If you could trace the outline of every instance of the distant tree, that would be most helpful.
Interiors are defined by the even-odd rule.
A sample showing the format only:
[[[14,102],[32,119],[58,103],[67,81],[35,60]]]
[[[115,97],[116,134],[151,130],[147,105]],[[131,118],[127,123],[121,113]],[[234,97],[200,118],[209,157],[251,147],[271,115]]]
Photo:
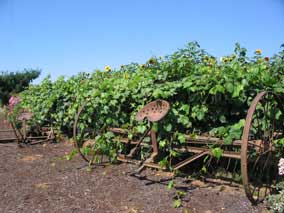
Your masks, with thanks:
[[[8,72],[0,71],[0,105],[5,104],[7,104],[9,99],[12,94],[18,93],[22,91],[35,79],[40,75],[41,71],[39,70],[25,70],[21,72]]]

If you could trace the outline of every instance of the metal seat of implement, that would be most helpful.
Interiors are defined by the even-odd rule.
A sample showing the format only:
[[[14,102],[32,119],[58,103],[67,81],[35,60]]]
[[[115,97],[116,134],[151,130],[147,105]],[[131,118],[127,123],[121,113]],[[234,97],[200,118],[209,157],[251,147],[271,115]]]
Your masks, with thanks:
[[[136,120],[138,121],[142,121],[146,118],[148,120],[152,122],[156,122],[160,120],[166,116],[170,108],[170,104],[167,101],[163,100],[157,100],[152,102],[151,102],[144,106],[136,115]]]
[[[167,114],[170,108],[170,104],[167,101],[163,100],[158,100],[151,102],[146,105],[141,109],[140,109],[136,115],[136,120],[139,121],[147,120],[150,121],[150,125],[148,129],[145,132],[136,145],[130,152],[127,156],[127,158],[132,158],[137,151],[142,142],[146,136],[150,134],[151,141],[153,150],[153,152],[149,158],[141,162],[140,165],[141,165],[136,172],[138,172],[142,171],[144,167],[148,164],[153,162],[155,158],[158,154],[158,147],[157,142],[156,135],[155,131],[152,130],[153,122],[157,122],[164,118]]]

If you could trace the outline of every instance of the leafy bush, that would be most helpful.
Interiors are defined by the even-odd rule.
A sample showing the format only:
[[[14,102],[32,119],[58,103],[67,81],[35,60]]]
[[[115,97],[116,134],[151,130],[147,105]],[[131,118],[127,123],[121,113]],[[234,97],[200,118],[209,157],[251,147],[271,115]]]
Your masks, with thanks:
[[[183,48],[164,58],[152,58],[144,64],[140,65],[135,63],[124,65],[118,70],[112,70],[108,65],[104,71],[97,70],[92,73],[81,73],[68,79],[61,77],[53,83],[48,76],[40,85],[32,85],[25,91],[21,93],[21,106],[33,112],[35,122],[42,123],[49,121],[64,133],[71,136],[74,117],[80,106],[86,102],[85,110],[79,121],[79,126],[81,130],[90,125],[96,131],[104,132],[109,127],[122,127],[129,130],[129,138],[132,131],[141,132],[146,130],[147,122],[137,123],[134,116],[140,108],[147,103],[156,99],[164,99],[170,102],[171,110],[165,119],[154,126],[158,133],[158,138],[161,148],[168,150],[171,144],[185,143],[184,134],[211,134],[223,138],[227,144],[236,139],[240,139],[246,114],[252,100],[259,91],[266,90],[274,91],[280,96],[284,96],[284,50],[270,58],[261,56],[261,50],[257,50],[254,56],[249,58],[246,53],[246,49],[237,44],[232,54],[222,58],[220,62],[213,56],[201,49],[198,43],[194,42],[188,44]]]

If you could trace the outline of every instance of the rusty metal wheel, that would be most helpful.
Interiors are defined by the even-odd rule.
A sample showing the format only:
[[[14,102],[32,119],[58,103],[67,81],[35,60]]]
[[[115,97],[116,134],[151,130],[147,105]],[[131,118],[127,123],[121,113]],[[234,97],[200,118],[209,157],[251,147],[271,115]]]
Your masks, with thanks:
[[[104,157],[96,147],[96,137],[98,133],[97,132],[92,124],[92,118],[87,116],[90,116],[84,112],[87,111],[86,106],[90,104],[91,103],[86,102],[80,107],[76,115],[75,116],[73,128],[73,135],[74,145],[77,151],[80,155],[89,165],[93,165],[102,162]]]
[[[254,99],[248,111],[242,136],[241,157],[241,169],[243,185],[248,199],[254,204],[261,203],[272,190],[271,186],[275,184],[275,181],[278,175],[276,154],[275,156],[274,142],[283,137],[283,111],[281,105],[277,96],[270,92],[260,92]]]

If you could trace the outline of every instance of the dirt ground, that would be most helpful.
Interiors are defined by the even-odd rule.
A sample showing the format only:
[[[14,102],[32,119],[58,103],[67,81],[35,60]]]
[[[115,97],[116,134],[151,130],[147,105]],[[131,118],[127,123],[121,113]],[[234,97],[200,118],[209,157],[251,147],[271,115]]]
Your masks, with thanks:
[[[29,146],[24,148],[18,148],[15,143],[10,144],[0,144],[0,212],[99,212],[127,212],[131,213],[142,212],[203,212],[207,213],[220,212],[244,213],[251,212],[267,212],[263,204],[253,208],[241,188],[219,185],[205,184],[199,181],[185,182],[183,178],[176,178],[177,187],[186,192],[182,202],[182,207],[178,208],[173,208],[173,198],[175,194],[175,190],[167,190],[168,181],[157,181],[160,180],[169,179],[169,173],[161,172],[148,169],[141,174],[148,178],[139,178],[128,175],[137,167],[129,164],[124,164],[101,166],[95,167],[92,171],[88,171],[85,162],[78,156],[68,162],[63,156],[71,150],[72,146],[66,143],[50,144]]]

